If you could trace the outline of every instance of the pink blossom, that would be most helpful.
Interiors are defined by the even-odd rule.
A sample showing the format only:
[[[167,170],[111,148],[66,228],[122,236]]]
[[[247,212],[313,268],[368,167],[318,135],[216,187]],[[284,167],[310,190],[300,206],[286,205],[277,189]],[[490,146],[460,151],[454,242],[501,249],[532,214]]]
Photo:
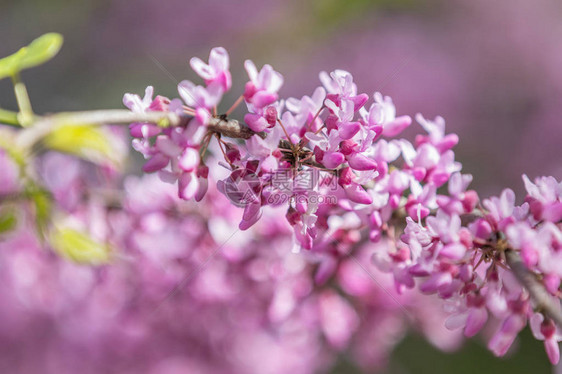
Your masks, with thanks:
[[[208,85],[207,87],[197,86],[190,81],[185,80],[178,84],[178,92],[185,103],[190,107],[194,109],[196,113],[195,118],[200,126],[206,126],[211,117],[210,110],[216,106],[217,106],[221,99],[224,92],[220,83],[214,82]]]
[[[267,64],[263,66],[259,73],[254,63],[250,60],[246,60],[244,65],[250,79],[245,88],[244,97],[246,101],[254,111],[258,111],[278,100],[278,94],[277,94],[283,83],[283,78],[281,74],[273,70],[271,66]]]
[[[546,352],[550,362],[554,365],[558,364],[560,357],[559,345],[558,342],[562,340],[562,334],[557,326],[550,319],[546,319],[541,313],[534,313],[530,320],[530,326],[534,336],[538,340],[543,340]]]
[[[190,64],[193,69],[200,77],[204,79],[206,84],[210,85],[217,82],[222,88],[223,92],[229,91],[232,84],[232,80],[229,68],[229,57],[227,51],[221,47],[216,47],[211,50],[209,57],[209,64],[205,64],[201,59],[194,57],[190,60]]]
[[[381,93],[377,92],[374,95],[374,99],[375,103],[372,104],[368,112],[363,107],[361,111],[362,116],[368,126],[380,135],[382,128],[382,135],[389,137],[394,137],[398,135],[411,124],[411,117],[405,116],[396,117],[396,109],[391,98],[387,96],[383,97]]]

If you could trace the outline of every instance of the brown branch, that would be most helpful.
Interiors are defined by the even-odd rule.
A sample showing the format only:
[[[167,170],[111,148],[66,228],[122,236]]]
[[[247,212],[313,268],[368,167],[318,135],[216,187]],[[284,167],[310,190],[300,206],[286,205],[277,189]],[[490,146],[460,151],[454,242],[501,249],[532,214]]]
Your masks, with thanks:
[[[520,256],[516,251],[510,249],[505,251],[507,264],[508,264],[516,278],[524,287],[528,291],[531,298],[535,303],[538,310],[553,320],[558,326],[562,328],[562,311],[561,313],[559,302],[554,300],[552,296],[547,292],[543,285],[532,272],[527,269]]]
[[[263,138],[265,137],[265,133],[257,133],[250,129],[247,125],[243,124],[236,120],[232,119],[226,119],[218,117],[213,117],[208,125],[209,130],[231,138],[235,138],[248,139],[252,136],[256,134]]]

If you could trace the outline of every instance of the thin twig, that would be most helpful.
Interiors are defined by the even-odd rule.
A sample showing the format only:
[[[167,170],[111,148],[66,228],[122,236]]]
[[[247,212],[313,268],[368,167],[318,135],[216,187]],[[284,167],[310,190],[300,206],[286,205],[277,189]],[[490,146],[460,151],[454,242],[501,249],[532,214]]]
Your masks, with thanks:
[[[226,112],[226,113],[224,114],[229,115],[237,108],[244,98],[244,95],[240,95],[238,98]]]

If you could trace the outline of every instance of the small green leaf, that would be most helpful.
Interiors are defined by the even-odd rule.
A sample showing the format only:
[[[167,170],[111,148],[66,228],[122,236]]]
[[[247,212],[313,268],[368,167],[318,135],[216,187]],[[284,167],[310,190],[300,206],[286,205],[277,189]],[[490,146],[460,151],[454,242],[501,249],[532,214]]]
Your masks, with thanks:
[[[0,234],[3,234],[12,230],[16,227],[17,223],[17,219],[15,214],[12,210],[8,210],[0,212]]]
[[[49,149],[71,154],[93,162],[100,163],[106,161],[110,161],[114,163],[118,163],[122,160],[118,157],[117,147],[112,142],[112,138],[104,129],[94,125],[80,125],[64,124],[55,127],[43,140],[43,145]]]
[[[46,62],[53,58],[58,53],[62,46],[63,42],[63,36],[57,33],[47,33],[34,40],[27,48],[26,52],[20,59],[20,69],[25,69],[37,66]]]
[[[8,77],[12,77],[18,74],[22,70],[40,65],[48,61],[58,53],[63,43],[63,36],[57,33],[47,33],[34,40],[27,46],[22,48],[13,54],[4,58],[0,59],[0,79]]]
[[[54,250],[62,256],[79,263],[92,264],[96,265],[106,263],[110,260],[110,249],[108,245],[99,243],[86,234],[76,230],[68,228],[60,228],[54,230],[50,237],[50,243]]]

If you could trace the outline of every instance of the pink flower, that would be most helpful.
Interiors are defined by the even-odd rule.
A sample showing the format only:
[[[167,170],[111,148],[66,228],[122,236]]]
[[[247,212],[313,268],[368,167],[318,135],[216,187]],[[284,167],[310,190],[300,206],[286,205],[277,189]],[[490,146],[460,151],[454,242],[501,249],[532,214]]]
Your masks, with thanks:
[[[182,99],[187,105],[195,110],[195,118],[200,126],[206,126],[212,116],[210,110],[216,106],[217,106],[221,99],[224,91],[220,83],[216,82],[211,83],[207,87],[197,86],[190,81],[184,80],[178,84],[178,91]]]
[[[477,295],[469,294],[466,299],[466,305],[463,305],[456,313],[451,315],[445,322],[445,326],[450,329],[455,329],[463,327],[465,336],[472,337],[476,335],[484,326],[488,319],[488,314],[485,303],[485,299],[482,295],[476,294]]]
[[[543,340],[545,349],[548,357],[550,361],[553,365],[557,365],[560,359],[560,354],[558,342],[562,340],[562,334],[558,328],[551,319],[547,319],[540,313],[534,313],[530,319],[530,326],[534,336],[538,340]]]
[[[169,100],[161,96],[157,96],[154,100],[152,99],[154,92],[153,86],[148,86],[145,91],[145,96],[141,99],[139,95],[128,93],[124,94],[123,100],[123,104],[133,112],[138,113],[144,113],[148,111],[166,111]],[[161,130],[157,125],[146,123],[132,123],[129,127],[132,136],[138,138],[148,138],[159,134]]]
[[[514,211],[515,195],[511,189],[505,189],[499,197],[492,197],[483,201],[483,205],[487,208],[489,212],[488,217],[491,223],[501,230],[505,229],[509,225],[516,221],[512,215]]]
[[[325,89],[321,87],[317,87],[311,96],[303,96],[300,100],[293,98],[288,98],[285,102],[286,108],[296,116],[296,123],[300,123],[301,129],[305,124],[310,125],[302,130],[306,131],[316,131],[322,126],[322,119],[318,116],[314,122],[315,123],[311,123],[314,117],[324,105],[324,101],[326,97],[326,93]],[[284,120],[285,126],[287,126],[286,121]],[[300,134],[301,137],[304,134]]]
[[[437,203],[441,209],[444,209],[447,213],[452,214],[470,213],[475,207],[478,200],[478,196],[475,191],[471,190],[467,191],[466,189],[472,180],[472,175],[466,174],[464,175],[458,172],[452,174],[448,183],[448,189],[449,195],[437,195]]]
[[[324,291],[319,297],[320,318],[323,331],[329,343],[337,349],[342,349],[346,347],[355,329],[357,328],[359,321],[357,314],[348,302],[336,293],[332,291]]]
[[[358,133],[361,128],[359,121],[354,121],[355,110],[353,101],[347,99],[343,99],[338,106],[332,101],[326,100],[325,104],[333,114],[333,128],[328,122],[328,129],[338,128],[340,138],[344,140],[350,139]]]
[[[494,335],[488,344],[488,348],[497,356],[503,356],[511,346],[517,335],[524,327],[526,324],[526,318],[520,314],[512,314],[504,320],[499,330]]]
[[[147,86],[145,90],[145,96],[141,99],[139,95],[128,93],[124,94],[123,100],[123,104],[132,111],[136,113],[142,113],[146,112],[149,108],[153,100],[152,98],[154,93],[154,88],[151,86]]]
[[[193,69],[200,77],[204,79],[206,84],[209,85],[216,83],[222,87],[223,92],[230,90],[232,83],[231,75],[229,69],[229,57],[227,51],[221,47],[216,47],[211,50],[209,57],[209,64],[205,64],[201,59],[194,57],[190,60],[190,64]]]
[[[326,101],[331,101],[338,106],[340,105],[342,100],[350,100],[353,104],[353,111],[358,111],[365,103],[368,99],[368,95],[364,94],[357,94],[357,87],[353,81],[352,75],[346,71],[338,69],[330,73],[322,72],[318,75],[321,81],[328,93]]]
[[[247,142],[246,148],[249,155],[260,161],[257,171],[263,170],[266,173],[272,173],[278,169],[278,158],[273,153],[279,153],[279,151],[276,152],[281,136],[281,130],[278,126],[264,139],[257,135],[252,136]]]
[[[252,111],[256,112],[277,101],[278,97],[278,92],[283,83],[283,78],[281,74],[273,70],[271,66],[267,64],[258,72],[254,63],[250,60],[246,60],[244,65],[250,79],[245,88],[244,97]]]
[[[365,190],[361,185],[355,182],[356,177],[349,167],[344,167],[340,172],[338,183],[343,189],[348,199],[356,203],[361,204],[370,204],[373,202],[372,198]]]
[[[562,183],[557,182],[555,178],[551,177],[543,177],[535,179],[535,184],[533,184],[525,174],[523,178],[528,195],[526,200],[530,205],[531,212],[537,221],[545,220],[556,223],[562,220]]]
[[[445,122],[443,118],[439,116],[436,117],[434,121],[427,120],[420,114],[416,114],[416,121],[426,130],[429,135],[427,136],[418,135],[415,142],[419,145],[426,143],[429,143],[433,145],[442,153],[454,147],[458,142],[458,136],[455,134],[451,134],[445,135]]]
[[[394,137],[398,135],[406,128],[410,125],[412,121],[410,116],[404,116],[396,117],[396,109],[390,97],[388,96],[383,97],[381,93],[377,92],[374,95],[375,103],[372,104],[368,112],[363,107],[361,110],[361,114],[367,125],[379,134],[380,134],[382,130],[382,135],[389,137]]]

